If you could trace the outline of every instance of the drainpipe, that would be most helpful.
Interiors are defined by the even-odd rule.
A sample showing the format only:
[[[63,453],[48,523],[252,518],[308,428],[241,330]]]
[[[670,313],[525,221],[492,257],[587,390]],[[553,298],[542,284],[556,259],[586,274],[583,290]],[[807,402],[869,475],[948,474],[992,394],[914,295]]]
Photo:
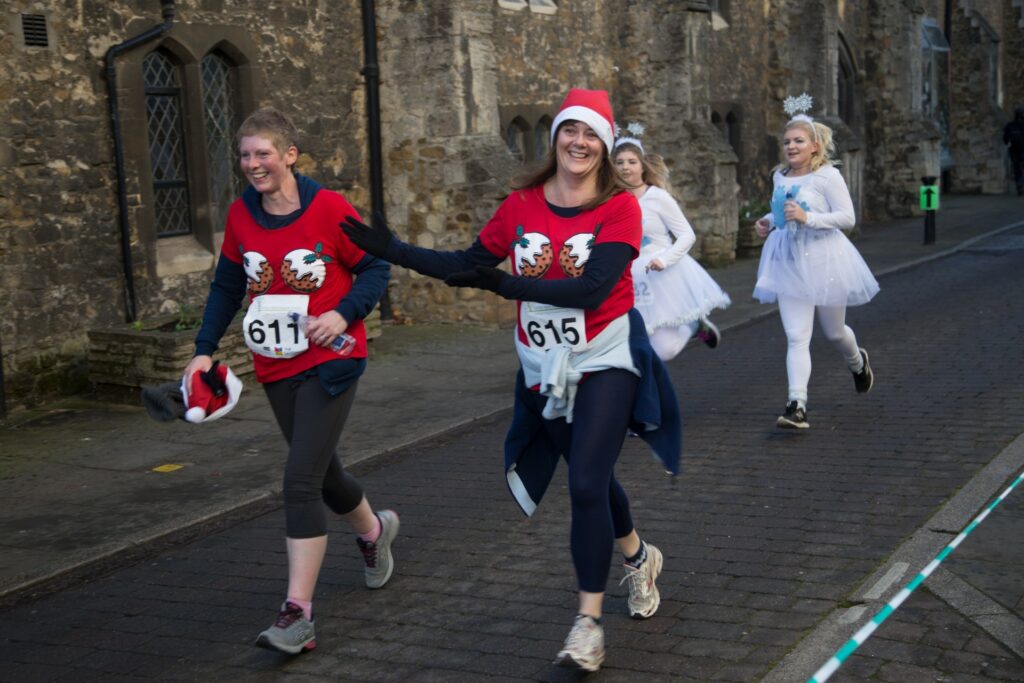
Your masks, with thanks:
[[[379,90],[379,66],[377,62],[377,51],[375,9],[374,0],[362,0],[361,6],[364,42],[364,66],[360,72],[365,78],[369,152],[370,162],[370,183],[372,214],[384,216],[380,113]],[[388,292],[386,288],[380,300],[381,316],[382,320],[391,320],[393,316]]]
[[[7,415],[6,398],[4,383],[3,360],[2,346],[0,346],[0,420],[5,419]]]
[[[124,148],[118,102],[116,67],[116,58],[122,53],[162,36],[171,29],[175,13],[175,0],[161,0],[163,22],[134,37],[110,47],[105,54],[106,73],[112,130],[115,152],[115,166],[117,180],[119,219],[124,275],[126,315],[127,322],[133,322],[137,319],[136,300],[127,203]]]

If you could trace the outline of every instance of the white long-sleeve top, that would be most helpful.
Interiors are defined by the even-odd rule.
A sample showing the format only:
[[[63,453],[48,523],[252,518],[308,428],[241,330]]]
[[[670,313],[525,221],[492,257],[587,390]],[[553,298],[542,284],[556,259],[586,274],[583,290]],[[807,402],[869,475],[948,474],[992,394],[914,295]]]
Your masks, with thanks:
[[[695,233],[674,198],[664,189],[651,185],[639,199],[642,215],[643,236],[641,246],[641,253],[655,252],[652,258],[658,258],[666,268],[678,262],[690,249],[696,241]]]
[[[754,296],[765,304],[784,296],[812,303],[817,306],[851,306],[866,303],[879,291],[878,284],[867,265],[843,231],[856,225],[852,200],[842,175],[833,166],[824,166],[809,174],[793,177],[777,172],[773,175],[774,189],[771,204],[772,212],[766,215],[774,228],[763,244]],[[789,200],[795,201],[807,214],[807,222],[784,221],[784,203]]]
[[[771,204],[772,211],[765,215],[773,227],[801,227],[798,223],[791,221],[795,225],[787,226],[784,217],[784,204],[789,198],[798,203],[807,214],[807,220],[802,227],[817,229],[832,229],[847,230],[853,228],[856,222],[853,202],[844,179],[838,169],[830,165],[826,165],[813,172],[802,176],[790,177],[777,170],[773,176],[774,189]]]

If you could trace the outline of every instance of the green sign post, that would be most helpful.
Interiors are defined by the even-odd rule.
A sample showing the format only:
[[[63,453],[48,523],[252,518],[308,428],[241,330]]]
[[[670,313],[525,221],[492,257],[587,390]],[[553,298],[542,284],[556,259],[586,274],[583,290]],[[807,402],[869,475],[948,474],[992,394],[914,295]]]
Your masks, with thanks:
[[[939,187],[936,183],[938,177],[930,176],[921,177],[922,184],[919,190],[920,209],[925,212],[925,221],[924,244],[926,245],[935,243],[935,222],[936,211],[939,206]]]
[[[939,185],[922,185],[919,190],[920,206],[921,210],[926,211],[933,211],[939,208]]]

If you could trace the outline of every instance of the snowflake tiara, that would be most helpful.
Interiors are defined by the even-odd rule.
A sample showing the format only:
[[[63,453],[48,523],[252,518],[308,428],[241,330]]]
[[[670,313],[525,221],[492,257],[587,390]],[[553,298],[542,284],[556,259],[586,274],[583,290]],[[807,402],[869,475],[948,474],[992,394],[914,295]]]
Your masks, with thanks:
[[[813,98],[805,92],[798,96],[790,96],[785,99],[783,103],[783,108],[786,114],[793,118],[798,115],[802,115],[806,116],[806,113],[811,110],[813,103]]]
[[[805,92],[797,96],[789,96],[783,102],[783,108],[785,112],[790,118],[788,125],[794,122],[802,122],[808,124],[811,129],[815,142],[819,140],[818,130],[814,123],[814,119],[806,113],[811,109],[813,102],[813,98]]]
[[[616,140],[614,146],[616,148],[623,144],[631,144],[637,147],[643,155],[644,151],[643,146],[640,140],[645,131],[645,127],[641,124],[637,122],[631,122],[626,126],[625,131],[616,123],[614,129]],[[623,132],[628,133],[628,135],[623,135]]]

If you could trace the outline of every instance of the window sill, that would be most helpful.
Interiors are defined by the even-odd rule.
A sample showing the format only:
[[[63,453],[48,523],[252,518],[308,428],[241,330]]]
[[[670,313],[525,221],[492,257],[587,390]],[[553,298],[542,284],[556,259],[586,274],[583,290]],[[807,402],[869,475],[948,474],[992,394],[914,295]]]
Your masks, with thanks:
[[[157,240],[157,277],[163,277],[188,274],[207,271],[214,267],[214,255],[197,242],[192,235],[176,236]]]

